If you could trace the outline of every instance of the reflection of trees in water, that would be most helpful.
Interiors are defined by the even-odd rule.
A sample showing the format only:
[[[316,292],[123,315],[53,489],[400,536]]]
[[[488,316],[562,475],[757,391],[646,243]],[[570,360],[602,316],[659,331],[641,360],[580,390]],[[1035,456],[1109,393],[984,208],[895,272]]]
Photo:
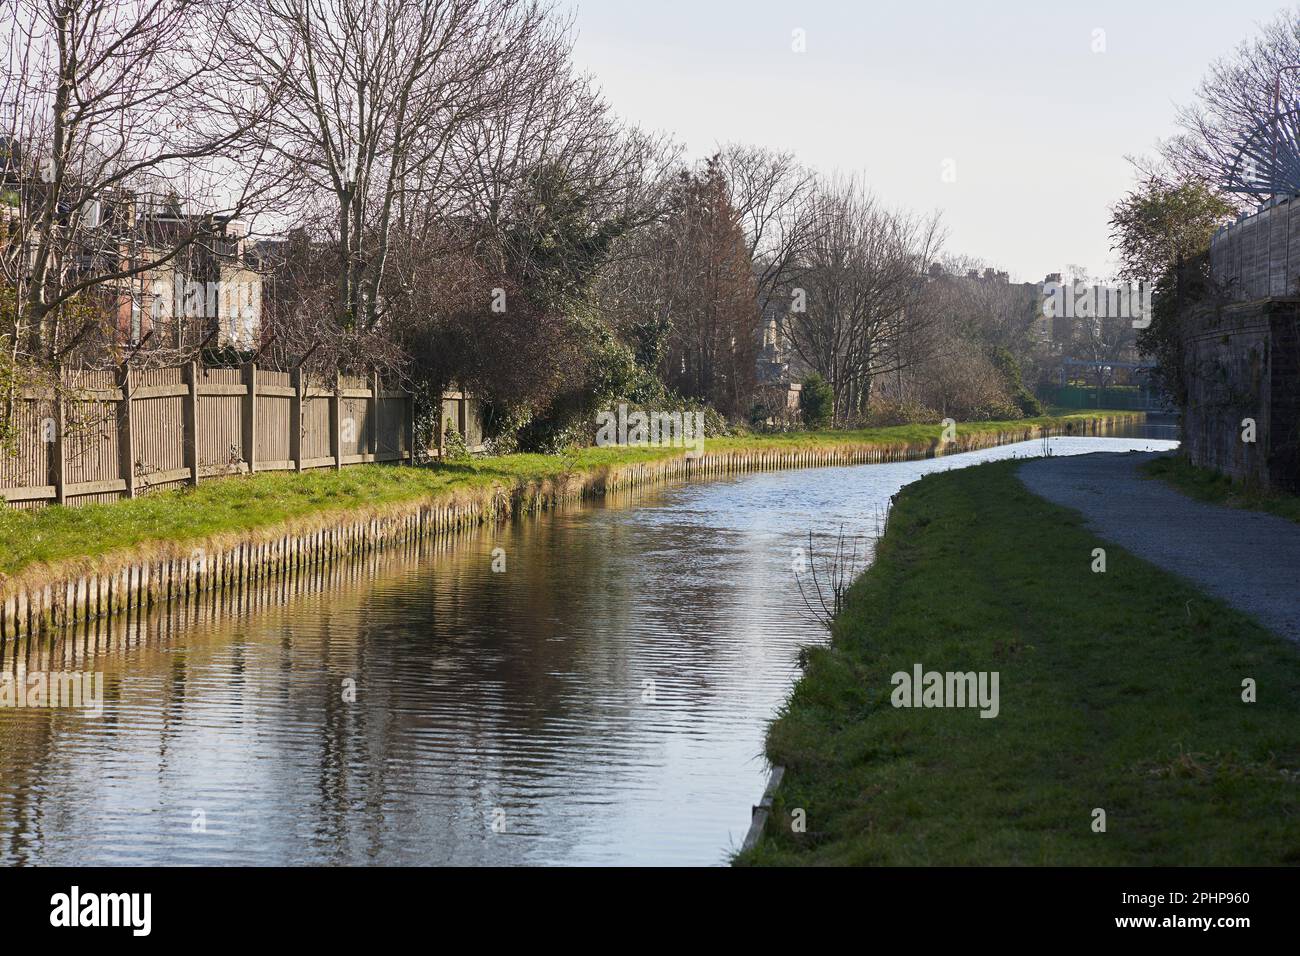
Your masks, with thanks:
[[[648,779],[667,760],[665,725],[698,728],[724,692],[719,667],[749,679],[723,634],[736,628],[734,595],[723,593],[755,557],[705,526],[631,518],[622,509],[658,500],[662,491],[643,489],[611,497],[604,507],[562,507],[558,513],[406,545],[247,587],[109,620],[83,622],[59,637],[8,642],[2,664],[22,654],[46,667],[105,672],[105,716],[96,722],[62,712],[0,714],[0,860],[49,859],[51,846],[73,862],[101,851],[106,795],[119,807],[124,794],[156,808],[156,817],[118,825],[148,827],[163,860],[206,846],[188,831],[191,794],[213,792],[212,845],[240,860],[453,862],[518,860],[536,849],[558,859],[624,809],[606,796],[613,781]],[[495,806],[506,809],[508,835],[546,834],[546,842],[498,838],[488,827]],[[640,701],[645,678],[657,681],[656,711]],[[491,572],[491,551],[505,548],[507,572]],[[344,680],[356,680],[356,703],[343,700]]]
[[[609,653],[619,643],[575,640],[598,613],[602,632],[624,627],[631,608],[624,579],[606,574],[604,564],[623,532],[616,521],[605,526],[606,537],[594,541],[564,515],[481,529],[300,572],[295,576],[110,619],[84,622],[55,637],[10,641],[0,655],[0,666],[105,672],[105,715],[94,728],[75,715],[53,711],[0,713],[0,825],[9,841],[3,857],[19,861],[44,844],[43,820],[82,814],[72,828],[95,832],[94,780],[83,744],[95,733],[107,749],[121,742],[124,714],[145,711],[157,722],[157,773],[184,772],[178,737],[203,734],[213,704],[236,709],[232,729],[249,737],[248,799],[292,809],[307,825],[310,842],[328,858],[350,859],[384,851],[415,817],[432,820],[429,836],[448,844],[459,834],[488,834],[483,799],[536,789],[539,768],[571,764],[573,746],[600,746],[600,730],[575,737],[554,729],[608,716],[589,707],[590,687],[576,694],[566,675],[585,674],[593,663],[603,672],[590,680],[627,689],[628,715],[614,714],[615,721],[629,722],[637,684],[626,674],[628,655]],[[267,703],[276,725],[314,728],[314,756],[305,763],[299,735],[263,732]],[[499,545],[507,551],[507,573],[490,572],[490,550]],[[343,701],[344,679],[356,680],[356,703]],[[72,789],[49,789],[51,774],[72,782]]]

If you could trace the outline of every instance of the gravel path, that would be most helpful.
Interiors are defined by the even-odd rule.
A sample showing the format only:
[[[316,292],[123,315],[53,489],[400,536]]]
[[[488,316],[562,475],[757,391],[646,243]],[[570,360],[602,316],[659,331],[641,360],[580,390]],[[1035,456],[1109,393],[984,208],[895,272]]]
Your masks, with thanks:
[[[1157,453],[1097,453],[1088,455],[1030,460],[1017,470],[1021,481],[1032,493],[1081,513],[1092,532],[1167,571],[1177,574],[1292,640],[1300,642],[1300,525],[1273,515],[1194,501],[1156,479],[1148,479],[1139,473],[1140,466],[1157,457]]]

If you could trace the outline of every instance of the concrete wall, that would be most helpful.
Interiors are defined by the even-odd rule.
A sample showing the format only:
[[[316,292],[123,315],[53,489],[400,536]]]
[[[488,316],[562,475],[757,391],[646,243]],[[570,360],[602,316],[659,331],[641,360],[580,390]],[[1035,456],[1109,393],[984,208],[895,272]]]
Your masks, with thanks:
[[[1300,197],[1282,201],[1223,229],[1213,238],[1211,246],[1211,278],[1233,298],[1243,300],[1300,295],[1300,215]]]

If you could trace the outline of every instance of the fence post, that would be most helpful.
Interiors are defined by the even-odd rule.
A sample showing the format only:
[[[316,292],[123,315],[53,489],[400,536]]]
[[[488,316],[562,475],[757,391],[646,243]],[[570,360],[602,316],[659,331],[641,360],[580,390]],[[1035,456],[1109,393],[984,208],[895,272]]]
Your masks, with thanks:
[[[341,393],[343,385],[341,373],[336,372],[334,392],[330,399],[330,446],[331,454],[334,460],[334,467],[336,471],[341,470],[342,464],[341,417]]]
[[[123,397],[118,404],[117,429],[119,456],[119,471],[125,482],[125,498],[130,499],[136,498],[136,487],[132,398],[132,378],[129,362],[123,362],[119,369],[119,382]]]
[[[435,415],[434,419],[435,429],[433,437],[436,442],[437,454],[440,460],[445,460],[446,454],[446,433],[445,392],[439,392],[435,399]]]
[[[291,374],[291,384],[294,390],[294,395],[290,400],[289,429],[290,427],[289,444],[290,457],[294,463],[295,471],[303,472],[302,441],[302,432],[304,389],[303,373],[300,367],[296,367]]]
[[[404,411],[404,429],[405,450],[406,458],[413,466],[416,462],[415,447],[415,395],[408,392],[403,403]]]
[[[65,491],[66,485],[66,450],[65,445],[66,413],[64,395],[66,383],[64,368],[60,365],[56,371],[55,414],[55,429],[53,445],[53,453],[55,457],[53,475],[56,497],[56,503],[62,505],[66,503]]]
[[[255,463],[257,438],[256,431],[256,385],[257,373],[255,361],[244,364],[243,376],[246,390],[242,406],[242,430],[243,456],[249,475],[255,473]]]
[[[380,398],[380,384],[379,375],[376,369],[371,376],[371,388],[372,396],[370,405],[368,409],[368,453],[374,458],[378,452],[379,406]]]
[[[184,453],[186,464],[191,470],[191,484],[197,486],[200,479],[200,472],[198,449],[198,392],[198,366],[196,361],[191,361],[187,367],[188,391],[184,405],[184,424],[183,431]]]

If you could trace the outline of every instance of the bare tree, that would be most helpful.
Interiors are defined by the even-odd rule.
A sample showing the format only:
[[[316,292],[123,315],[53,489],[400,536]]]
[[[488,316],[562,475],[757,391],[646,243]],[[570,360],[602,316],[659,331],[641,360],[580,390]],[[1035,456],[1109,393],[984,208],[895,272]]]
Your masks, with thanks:
[[[718,153],[719,166],[728,184],[731,201],[743,229],[754,271],[760,310],[767,311],[770,302],[789,296],[802,275],[812,234],[821,221],[812,214],[817,187],[817,174],[799,164],[792,153],[739,144],[729,144]]]
[[[1096,294],[1092,297],[1082,296],[1079,305],[1083,307],[1069,319],[1069,348],[1075,356],[1094,363],[1091,374],[1098,389],[1112,384],[1116,369],[1112,363],[1137,359],[1136,349],[1137,334],[1129,318],[1111,315],[1106,312],[1105,291],[1099,280],[1090,277],[1085,267],[1075,264],[1070,264],[1065,268],[1073,290],[1091,287]]]
[[[804,280],[807,296],[806,309],[790,313],[789,341],[800,358],[829,381],[835,393],[836,421],[844,421],[865,413],[876,378],[919,360],[920,325],[930,319],[926,312],[914,308],[924,284],[924,269],[937,252],[941,239],[937,217],[925,218],[886,209],[853,179],[825,183],[819,190],[813,215],[819,220],[811,235]]]
[[[625,238],[661,214],[675,148],[661,137],[649,136],[620,122],[587,78],[573,71],[569,21],[552,17],[514,61],[499,63],[490,82],[503,92],[494,104],[466,118],[450,141],[443,163],[420,170],[418,187],[403,194],[387,280],[382,290],[389,322],[412,356],[410,368],[418,387],[434,390],[455,379],[518,420],[557,400],[576,409],[587,389],[588,359],[602,348],[590,305],[592,286],[611,259],[626,251]]]
[[[449,220],[467,225],[479,243],[478,253],[495,255],[499,268],[511,267],[520,276],[545,271],[566,273],[575,283],[588,279],[609,240],[653,220],[661,211],[665,192],[663,170],[673,161],[674,151],[662,137],[650,136],[621,122],[588,78],[573,71],[571,22],[553,15],[537,24],[529,43],[513,59],[496,64],[489,84],[501,92],[493,106],[469,115],[450,140],[442,187],[425,191],[428,201],[413,205],[411,233],[439,232]],[[570,217],[568,222],[556,223],[557,215]]]
[[[660,281],[664,284],[667,309],[666,350],[660,365],[662,379],[684,396],[708,402],[728,415],[746,414],[754,390],[760,334],[760,320],[752,264],[737,210],[731,204],[725,177],[715,156],[698,168],[680,175],[661,234]]]
[[[216,242],[229,221],[257,214],[276,178],[261,175],[269,157],[257,135],[277,95],[278,78],[269,74],[259,87],[242,92],[235,116],[225,54],[231,8],[225,0],[8,0],[6,13],[13,26],[5,38],[0,99],[5,112],[3,236],[0,251],[4,280],[17,291],[5,331],[13,358],[52,363],[80,339],[96,318],[113,325],[113,314],[132,296],[131,281],[151,275],[196,244]],[[75,311],[81,330],[66,322]]]
[[[1240,43],[1233,52],[1214,62],[1201,83],[1196,102],[1179,110],[1178,122],[1184,132],[1161,145],[1161,153],[1179,179],[1189,178],[1215,186],[1226,184],[1237,160],[1238,152],[1252,132],[1267,124],[1273,117],[1275,94],[1283,111],[1294,109],[1300,92],[1300,44],[1300,17],[1289,8],[1264,25],[1259,36]]]
[[[255,0],[238,22],[243,68],[256,85],[264,75],[287,77],[284,107],[272,119],[272,142],[301,172],[303,197],[330,214],[324,221],[308,222],[337,258],[337,306],[334,318],[341,327],[373,328],[384,315],[383,297],[395,229],[405,206],[439,201],[457,167],[453,147],[465,131],[479,125],[516,91],[520,73],[546,69],[547,52],[556,48],[548,7],[534,0],[347,0],[324,5],[305,0]]]

